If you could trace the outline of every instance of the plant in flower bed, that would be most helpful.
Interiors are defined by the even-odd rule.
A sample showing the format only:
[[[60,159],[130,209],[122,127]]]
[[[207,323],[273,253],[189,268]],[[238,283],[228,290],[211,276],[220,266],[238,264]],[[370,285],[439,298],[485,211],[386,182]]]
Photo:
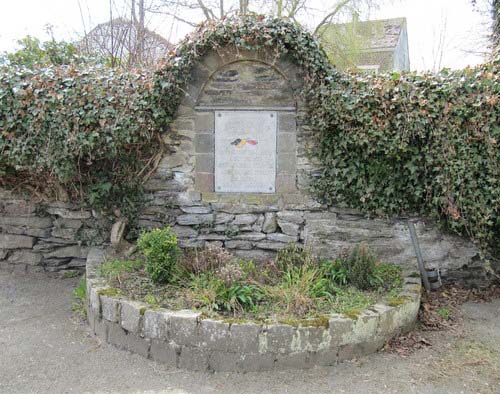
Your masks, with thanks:
[[[142,234],[138,241],[138,255],[132,259],[113,259],[103,263],[101,273],[118,292],[131,298],[170,309],[194,308],[212,317],[219,316],[288,322],[300,319],[318,318],[329,313],[338,312],[354,316],[382,298],[392,296],[398,292],[402,284],[400,267],[379,263],[365,244],[358,245],[350,251],[346,251],[334,260],[319,260],[306,248],[291,246],[278,252],[275,260],[258,265],[250,260],[237,258],[221,247],[210,245],[203,249],[179,251],[175,234],[167,227]]]

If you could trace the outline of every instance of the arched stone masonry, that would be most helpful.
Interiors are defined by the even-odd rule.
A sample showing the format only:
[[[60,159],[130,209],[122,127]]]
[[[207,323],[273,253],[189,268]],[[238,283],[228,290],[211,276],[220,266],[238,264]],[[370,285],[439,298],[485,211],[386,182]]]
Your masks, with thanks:
[[[301,95],[304,78],[302,71],[288,56],[281,56],[272,50],[247,51],[230,46],[210,52],[196,63],[175,119],[164,139],[172,149],[161,161],[157,171],[147,184],[148,200],[140,216],[139,224],[144,228],[171,226],[178,235],[182,247],[200,247],[212,243],[223,246],[236,255],[261,260],[272,258],[277,250],[291,243],[307,244],[323,257],[335,257],[342,249],[364,241],[370,244],[383,260],[414,270],[416,265],[413,249],[404,219],[381,220],[369,219],[359,212],[338,207],[329,207],[314,200],[308,192],[308,186],[315,167],[308,154],[314,140],[306,115],[306,103]],[[221,190],[217,190],[217,124],[219,115],[233,117],[229,134],[232,139],[226,141],[237,142],[243,129],[238,130],[238,114],[245,114],[240,123],[245,124],[261,114],[276,115],[276,129],[275,174],[266,173],[265,183],[270,191],[256,187],[257,192],[231,192],[223,189],[236,182],[220,183]],[[426,260],[432,265],[438,265],[446,271],[447,266],[460,267],[468,262],[478,253],[471,244],[456,237],[444,235],[423,221],[419,221],[416,225]],[[274,179],[274,185],[267,180]]]

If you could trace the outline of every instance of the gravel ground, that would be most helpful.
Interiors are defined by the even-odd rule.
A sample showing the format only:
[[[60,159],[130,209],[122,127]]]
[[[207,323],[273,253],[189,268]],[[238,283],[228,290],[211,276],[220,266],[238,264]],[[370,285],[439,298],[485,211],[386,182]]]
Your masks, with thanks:
[[[328,368],[315,368],[310,370],[239,374],[231,373],[193,373],[169,368],[101,343],[72,312],[72,291],[78,279],[59,279],[40,274],[14,274],[0,271],[0,393],[259,393],[494,393],[500,393],[500,299],[480,304],[467,303],[461,307],[465,318],[453,331],[422,333],[432,346],[418,350],[406,357],[383,352]]]

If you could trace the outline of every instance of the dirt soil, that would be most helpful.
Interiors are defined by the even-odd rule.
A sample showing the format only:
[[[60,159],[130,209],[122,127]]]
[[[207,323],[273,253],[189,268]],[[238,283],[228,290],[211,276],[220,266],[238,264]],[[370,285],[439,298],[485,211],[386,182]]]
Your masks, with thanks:
[[[73,302],[72,291],[79,280],[52,278],[42,274],[13,274],[0,271],[0,393],[233,393],[500,393],[500,298],[480,303],[467,302],[457,307],[462,315],[454,324],[444,330],[420,331],[392,343],[386,350],[361,359],[326,368],[315,368],[310,370],[239,374],[233,373],[197,373],[169,368],[102,343],[89,333],[87,326],[75,317],[71,309]]]

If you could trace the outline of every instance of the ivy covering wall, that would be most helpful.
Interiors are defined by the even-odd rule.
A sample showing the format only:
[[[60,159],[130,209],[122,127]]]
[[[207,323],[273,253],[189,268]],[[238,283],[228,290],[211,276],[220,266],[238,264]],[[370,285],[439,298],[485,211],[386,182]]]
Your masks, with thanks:
[[[101,68],[83,69],[64,67],[31,70],[12,68],[4,69],[0,78],[0,185],[19,189],[23,187],[67,196],[83,203],[110,210],[117,207],[132,212],[140,199],[141,182],[153,167],[162,150],[161,134],[168,133],[168,126],[174,117],[193,64],[210,50],[229,45],[252,50],[268,48],[278,55],[288,55],[305,70],[306,79],[303,93],[309,104],[309,119],[316,132],[316,148],[312,153],[320,163],[321,170],[311,189],[319,199],[332,204],[343,204],[381,215],[416,213],[434,216],[449,228],[470,238],[483,247],[494,251],[500,234],[499,203],[499,86],[499,60],[471,69],[434,75],[398,75],[366,76],[342,74],[331,67],[317,41],[298,26],[281,20],[245,17],[201,26],[172,53],[155,73],[122,73]]]

